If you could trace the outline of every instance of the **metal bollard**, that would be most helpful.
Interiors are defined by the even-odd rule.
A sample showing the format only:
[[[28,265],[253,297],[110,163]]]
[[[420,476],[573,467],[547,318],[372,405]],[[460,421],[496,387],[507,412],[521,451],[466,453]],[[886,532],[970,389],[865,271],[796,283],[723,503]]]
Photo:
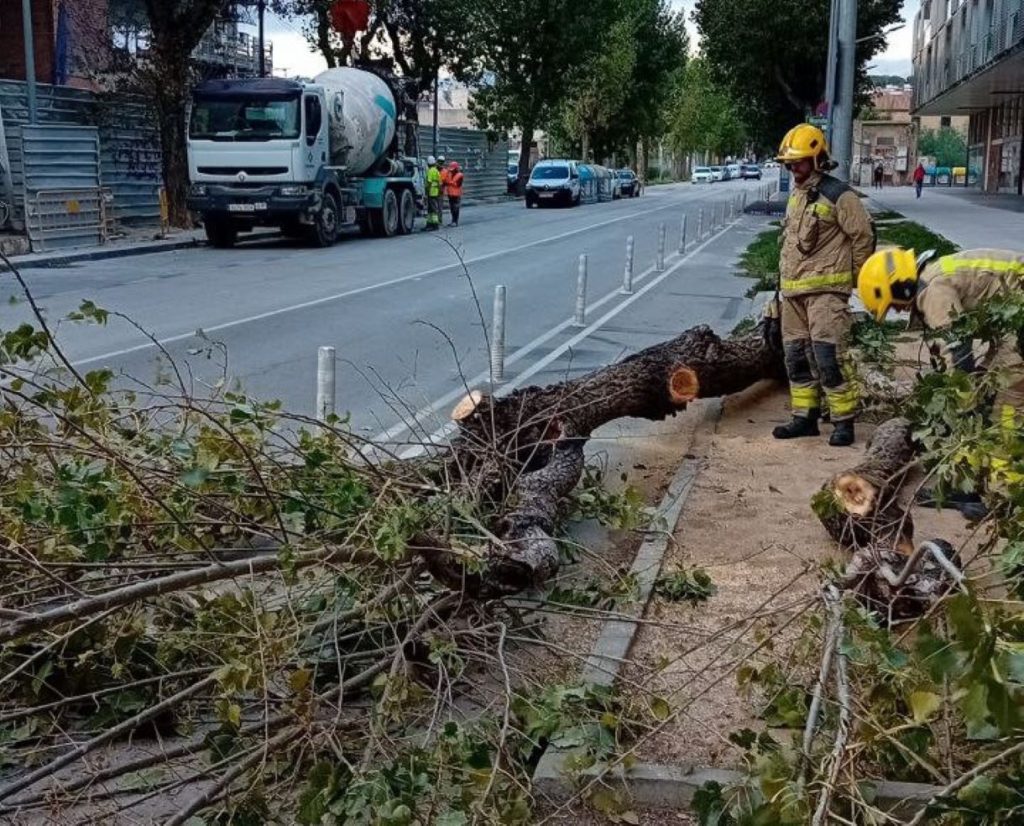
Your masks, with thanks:
[[[495,286],[493,305],[490,357],[491,380],[495,383],[504,382],[505,336],[506,304],[506,286],[500,284]]]
[[[623,283],[621,291],[624,294],[632,294],[634,251],[634,237],[630,234],[626,240],[626,256]]]
[[[316,419],[321,422],[326,422],[328,418],[335,415],[336,407],[336,367],[335,348],[330,346],[320,346],[318,352],[316,399]]]
[[[697,241],[699,242],[703,239],[704,231],[704,210],[705,209],[701,208],[699,213],[697,233]]]
[[[741,193],[740,209],[741,213],[745,213],[746,201],[747,201],[746,190]]]
[[[663,221],[659,226],[656,265],[656,271],[662,272],[665,268],[665,256],[666,234],[666,226]]]
[[[585,326],[586,303],[587,273],[587,255],[582,253],[579,257],[578,268],[575,311],[574,316],[574,326],[579,327]]]
[[[679,254],[684,254],[686,247],[687,217],[684,213],[681,220],[679,247]]]

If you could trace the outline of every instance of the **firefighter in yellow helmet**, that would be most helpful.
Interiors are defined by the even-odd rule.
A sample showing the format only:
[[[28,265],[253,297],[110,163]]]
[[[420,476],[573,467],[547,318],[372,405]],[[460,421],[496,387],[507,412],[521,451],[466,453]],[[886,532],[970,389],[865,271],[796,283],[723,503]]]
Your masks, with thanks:
[[[1024,252],[990,249],[971,249],[936,258],[931,250],[916,256],[913,250],[891,248],[878,251],[867,260],[859,273],[858,290],[866,309],[881,322],[890,307],[911,312],[927,329],[940,330],[952,324],[959,314],[973,310],[989,299],[1024,289]],[[1013,431],[1017,426],[1017,413],[1024,411],[1024,362],[1021,355],[1021,343],[1016,335],[990,346],[981,365],[975,363],[973,341],[952,342],[943,355],[950,366],[974,373],[978,368],[1006,370],[1008,382],[995,397],[994,409],[1003,427]],[[947,502],[970,518],[980,518],[986,512],[977,493],[953,492],[946,496]],[[989,459],[995,483],[999,483],[999,468],[1006,465],[1006,461],[993,455]],[[921,491],[919,504],[935,505],[930,491]]]
[[[793,175],[795,187],[789,199],[783,225],[780,265],[781,323],[786,367],[790,384],[792,421],[773,430],[774,438],[783,439],[817,435],[823,389],[834,427],[828,444],[846,447],[854,442],[854,421],[858,401],[856,391],[844,374],[842,360],[851,325],[848,301],[858,271],[874,250],[875,238],[872,222],[859,198],[848,185],[826,173],[832,167],[824,134],[811,124],[801,124],[788,131],[781,143],[777,158]]]

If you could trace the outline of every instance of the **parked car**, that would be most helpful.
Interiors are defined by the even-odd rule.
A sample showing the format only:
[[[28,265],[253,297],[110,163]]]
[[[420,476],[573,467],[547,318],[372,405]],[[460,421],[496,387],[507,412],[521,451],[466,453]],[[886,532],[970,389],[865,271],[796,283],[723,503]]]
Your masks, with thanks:
[[[640,185],[638,177],[631,169],[626,168],[617,170],[616,175],[620,183],[621,196],[636,197],[640,195]]]
[[[753,179],[760,180],[762,176],[761,168],[756,164],[743,164],[741,167],[741,175],[742,179]]]
[[[518,176],[518,165],[510,162],[507,167],[507,189],[509,193],[514,193],[516,187]]]
[[[691,183],[695,184],[700,183],[713,183],[716,179],[715,175],[711,167],[702,166],[694,167],[691,177]]]
[[[622,187],[622,182],[615,169],[609,169],[609,180],[608,185],[611,192],[612,199],[619,199],[623,196]]]
[[[776,169],[780,167],[779,163],[773,160],[770,160],[765,162],[762,166],[763,169]]]
[[[534,167],[526,186],[525,199],[527,208],[549,204],[576,205],[580,203],[581,195],[579,167],[576,161],[555,159],[539,161]]]
[[[713,177],[713,181],[717,182],[724,181],[726,173],[724,167],[720,166],[711,166],[709,168],[712,173]]]
[[[741,178],[742,174],[741,169],[741,165],[737,163],[729,164],[725,167],[727,174],[727,180],[737,180]]]

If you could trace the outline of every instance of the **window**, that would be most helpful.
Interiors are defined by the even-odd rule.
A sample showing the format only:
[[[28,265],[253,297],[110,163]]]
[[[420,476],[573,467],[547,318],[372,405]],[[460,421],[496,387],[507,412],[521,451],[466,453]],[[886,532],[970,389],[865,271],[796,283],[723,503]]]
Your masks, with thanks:
[[[890,136],[878,136],[876,139],[876,146],[893,147],[895,146],[895,138]]]
[[[942,128],[951,127],[951,116],[940,116],[940,127]]]
[[[237,97],[220,96],[208,98],[197,97],[193,108],[189,131],[191,138],[227,141],[257,141],[284,138],[297,138],[299,134],[299,104],[297,99],[269,99],[241,94]]]
[[[311,146],[315,143],[320,131],[322,124],[321,106],[318,98],[313,96],[308,96],[304,98],[304,103],[306,127],[306,144]]]

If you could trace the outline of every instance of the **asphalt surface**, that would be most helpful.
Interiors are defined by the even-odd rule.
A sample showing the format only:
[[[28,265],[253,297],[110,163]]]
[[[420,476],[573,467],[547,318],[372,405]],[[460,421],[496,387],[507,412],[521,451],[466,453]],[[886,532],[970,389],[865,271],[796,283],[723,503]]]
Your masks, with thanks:
[[[70,360],[83,370],[108,367],[146,383],[168,374],[160,347],[124,319],[112,316],[104,327],[61,320],[87,298],[110,312],[123,313],[160,343],[202,394],[223,379],[261,398],[280,398],[288,409],[313,414],[318,345],[336,347],[338,413],[350,412],[354,428],[365,435],[414,442],[441,429],[453,404],[470,387],[488,386],[488,335],[495,284],[507,288],[507,350],[505,391],[521,384],[543,383],[586,371],[703,321],[726,330],[738,322],[748,281],[731,276],[731,264],[753,230],[741,221],[709,234],[710,214],[745,189],[752,200],[758,182],[736,182],[697,186],[685,184],[649,188],[642,197],[567,209],[525,209],[520,201],[464,208],[460,228],[390,239],[364,239],[353,233],[329,250],[317,250],[284,240],[243,243],[234,250],[190,249],[26,271],[24,275]],[[8,303],[18,291],[9,276],[0,278],[0,329],[31,318],[26,303]],[[583,328],[572,326],[579,254],[588,255],[587,319]],[[627,235],[635,236],[634,294],[621,294]],[[654,273],[659,224],[666,224],[667,270]],[[678,254],[680,223],[685,214],[691,241],[684,256]],[[694,242],[700,210],[704,209],[705,241]]]

